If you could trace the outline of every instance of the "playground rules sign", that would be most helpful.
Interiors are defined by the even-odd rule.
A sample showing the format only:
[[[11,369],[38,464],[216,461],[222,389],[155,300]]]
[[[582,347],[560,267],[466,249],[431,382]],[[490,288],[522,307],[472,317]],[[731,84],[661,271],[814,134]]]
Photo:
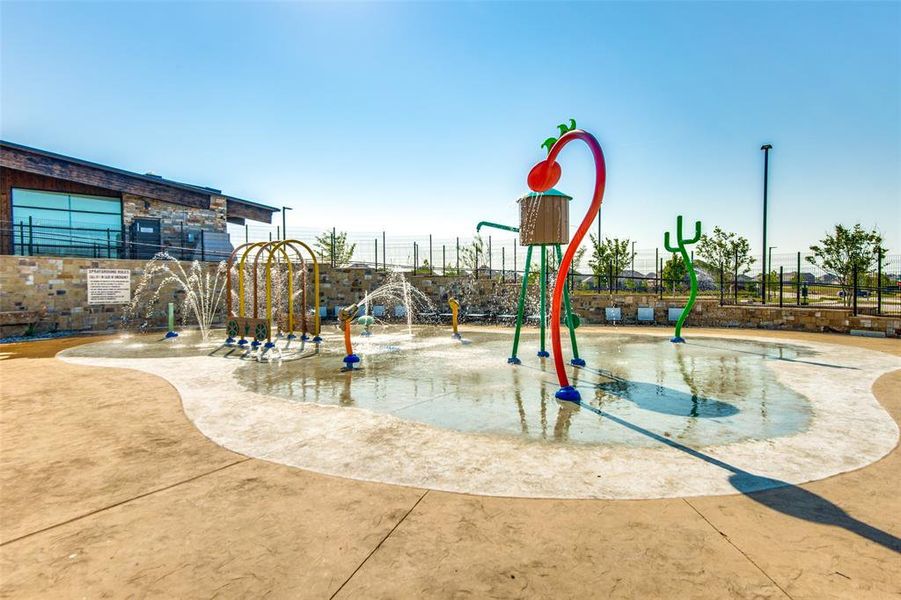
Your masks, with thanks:
[[[87,290],[88,304],[128,304],[131,300],[131,272],[127,269],[87,269]]]

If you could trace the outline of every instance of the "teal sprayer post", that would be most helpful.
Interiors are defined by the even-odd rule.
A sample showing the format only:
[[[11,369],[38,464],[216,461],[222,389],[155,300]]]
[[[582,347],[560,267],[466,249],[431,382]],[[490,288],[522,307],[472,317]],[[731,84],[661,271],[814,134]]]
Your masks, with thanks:
[[[178,333],[174,331],[175,325],[174,307],[174,303],[170,302],[167,307],[168,330],[164,337],[169,338],[173,338],[178,336]]]
[[[681,336],[681,329],[696,299],[698,289],[697,276],[693,263],[687,250],[686,245],[697,243],[701,236],[701,222],[696,220],[695,227],[695,235],[690,239],[684,239],[682,230],[683,218],[680,214],[677,218],[676,238],[677,236],[677,245],[673,248],[670,243],[670,233],[665,231],[664,244],[667,251],[673,253],[680,252],[683,261],[686,265],[690,276],[690,293],[688,301],[683,309],[677,322],[675,328],[674,337],[670,340],[674,343],[683,343],[686,341]]]

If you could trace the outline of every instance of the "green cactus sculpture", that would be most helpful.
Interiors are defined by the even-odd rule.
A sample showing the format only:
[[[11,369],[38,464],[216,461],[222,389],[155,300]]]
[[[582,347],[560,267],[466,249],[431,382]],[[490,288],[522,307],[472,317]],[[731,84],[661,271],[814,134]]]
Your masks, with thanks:
[[[683,238],[682,226],[683,218],[680,214],[677,218],[677,223],[676,234],[678,242],[676,247],[672,247],[670,243],[670,233],[665,231],[664,244],[667,251],[673,253],[679,252],[684,262],[687,266],[690,278],[690,293],[689,298],[676,324],[674,336],[671,340],[674,343],[683,343],[686,341],[681,336],[681,328],[691,309],[696,299],[698,288],[697,278],[693,263],[686,249],[686,245],[694,244],[698,242],[701,236],[701,222],[696,220],[694,237],[690,239]]]

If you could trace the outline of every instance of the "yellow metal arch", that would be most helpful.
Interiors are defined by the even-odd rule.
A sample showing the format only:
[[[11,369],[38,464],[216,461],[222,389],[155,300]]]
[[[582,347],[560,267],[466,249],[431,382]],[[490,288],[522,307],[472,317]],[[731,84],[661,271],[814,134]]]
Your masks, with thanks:
[[[304,248],[310,255],[313,262],[314,302],[314,329],[312,333],[318,337],[321,331],[320,318],[319,270],[319,264],[314,252],[307,244],[298,240],[285,240],[278,242],[273,242],[275,246],[270,254],[267,264],[267,319],[271,320],[270,273],[270,267],[275,249],[282,249],[282,247],[289,247],[296,252],[301,259],[302,264],[304,261],[302,255],[296,246]],[[293,309],[293,287],[290,293],[291,306]]]

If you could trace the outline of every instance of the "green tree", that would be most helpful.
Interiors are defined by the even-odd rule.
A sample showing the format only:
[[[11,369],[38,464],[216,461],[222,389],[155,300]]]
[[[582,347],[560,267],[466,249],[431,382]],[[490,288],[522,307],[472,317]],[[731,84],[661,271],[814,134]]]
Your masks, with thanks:
[[[484,266],[487,262],[485,254],[485,243],[479,234],[476,234],[472,242],[460,248],[460,260],[461,270],[468,270],[475,272],[476,268]]]
[[[867,231],[857,224],[850,228],[837,223],[833,232],[829,233],[818,243],[809,247],[813,255],[805,258],[808,262],[837,277],[844,291],[843,297],[846,305],[850,302],[850,293],[854,284],[853,279],[855,271],[862,277],[872,270],[876,265],[878,250],[885,256],[885,250],[882,246],[883,239],[877,230]]]
[[[617,238],[605,238],[601,244],[595,234],[590,234],[592,253],[588,264],[594,276],[602,278],[604,285],[609,285],[608,277],[612,273],[614,278],[618,277],[631,263],[634,253],[630,252],[631,240],[627,238],[621,240]]]
[[[677,284],[681,290],[684,286],[684,284],[688,278],[688,269],[680,254],[674,254],[664,265],[662,273],[663,284],[669,283],[673,294],[675,294]]]
[[[334,266],[343,267],[349,265],[352,260],[356,245],[355,243],[348,244],[347,237],[347,232],[336,232],[333,239],[333,231],[325,231],[321,235],[317,236],[314,243],[319,259],[323,262],[328,262],[330,265],[334,259]]]
[[[732,232],[727,232],[716,225],[711,235],[703,234],[696,249],[696,253],[698,257],[697,263],[719,280],[721,273],[721,268],[724,273],[723,279],[730,282],[734,275],[743,275],[749,272],[752,264],[757,260],[750,255],[750,245],[747,239]]]

